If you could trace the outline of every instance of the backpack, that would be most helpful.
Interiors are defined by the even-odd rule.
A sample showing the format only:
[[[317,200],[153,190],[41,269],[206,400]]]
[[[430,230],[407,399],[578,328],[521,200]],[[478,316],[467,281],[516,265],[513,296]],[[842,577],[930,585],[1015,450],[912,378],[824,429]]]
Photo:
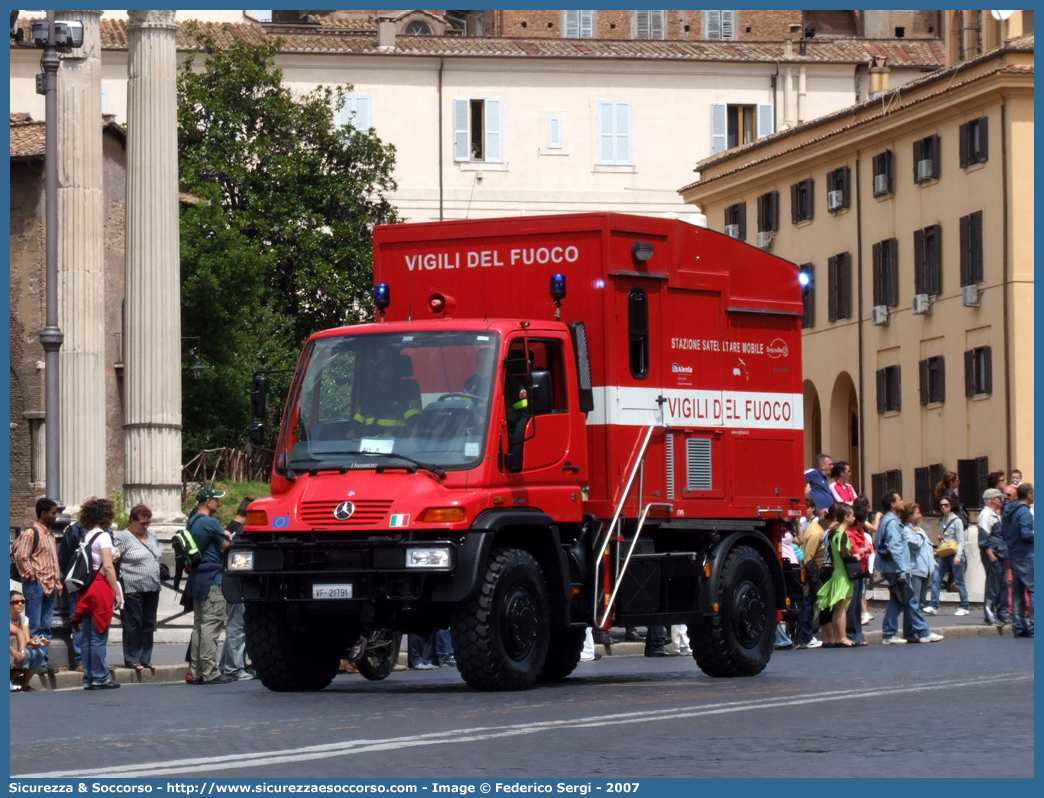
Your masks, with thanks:
[[[22,577],[18,569],[16,561],[15,550],[17,546],[17,540],[11,545],[11,557],[10,576],[11,580],[21,583]],[[30,555],[31,556],[36,553],[39,545],[39,530],[35,525],[32,527],[34,535],[34,540]]]
[[[91,547],[94,541],[103,532],[99,531],[89,538],[82,536],[73,557],[64,580],[65,587],[71,593],[79,593],[87,590],[93,582],[97,572],[94,568]]]
[[[60,570],[63,575],[67,573],[72,562],[73,558],[86,530],[77,521],[70,525],[64,532],[58,545],[57,556]]]
[[[192,535],[188,529],[182,529],[175,532],[172,537],[171,544],[175,557],[174,589],[177,590],[183,573],[191,574],[194,568],[198,566],[202,560],[202,555]]]

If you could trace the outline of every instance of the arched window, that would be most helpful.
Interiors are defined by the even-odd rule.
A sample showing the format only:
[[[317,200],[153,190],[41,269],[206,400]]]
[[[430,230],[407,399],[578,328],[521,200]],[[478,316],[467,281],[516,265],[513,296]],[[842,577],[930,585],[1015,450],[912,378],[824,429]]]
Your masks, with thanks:
[[[428,24],[422,21],[413,21],[407,25],[404,31],[404,35],[432,35],[432,31]]]

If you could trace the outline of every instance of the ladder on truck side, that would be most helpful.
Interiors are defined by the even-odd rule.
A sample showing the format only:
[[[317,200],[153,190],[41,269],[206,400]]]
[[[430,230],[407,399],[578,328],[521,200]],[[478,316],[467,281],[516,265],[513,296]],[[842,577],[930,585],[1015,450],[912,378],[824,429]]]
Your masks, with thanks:
[[[593,614],[596,629],[605,629],[611,617],[615,602],[628,567],[649,515],[654,508],[665,508],[669,512],[673,510],[673,504],[668,502],[650,502],[643,505],[644,473],[645,459],[652,436],[657,429],[667,430],[666,425],[651,425],[641,434],[632,458],[632,466],[616,505],[612,519],[599,539],[595,548],[595,582]],[[641,508],[635,530],[625,555],[621,556],[621,549],[617,547],[615,562],[606,592],[600,590],[609,567],[609,547],[615,536],[620,543],[625,540],[623,533],[623,511],[636,479],[638,483],[637,505]]]

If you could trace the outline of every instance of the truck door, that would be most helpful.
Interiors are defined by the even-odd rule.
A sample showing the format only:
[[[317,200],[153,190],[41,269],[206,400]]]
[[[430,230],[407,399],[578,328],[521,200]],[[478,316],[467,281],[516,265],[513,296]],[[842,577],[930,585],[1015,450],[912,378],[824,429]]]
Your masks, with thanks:
[[[660,338],[661,334],[662,295],[665,288],[665,280],[654,277],[636,278],[629,275],[614,275],[616,292],[616,335],[626,335],[626,359],[617,358],[610,368],[616,373],[612,382],[619,386],[617,419],[614,423],[629,427],[647,427],[663,422],[660,398],[663,386]]]
[[[520,336],[508,342],[508,364],[506,379],[509,383],[513,380],[512,371],[519,371],[516,364],[526,360],[530,372],[548,372],[551,402],[529,420],[525,434],[523,468],[527,481],[535,483],[546,481],[562,481],[563,469],[571,450],[572,422],[569,416],[567,374],[565,366],[564,340],[552,337]],[[521,408],[516,408],[518,391],[507,385],[505,391],[506,410],[510,427]]]

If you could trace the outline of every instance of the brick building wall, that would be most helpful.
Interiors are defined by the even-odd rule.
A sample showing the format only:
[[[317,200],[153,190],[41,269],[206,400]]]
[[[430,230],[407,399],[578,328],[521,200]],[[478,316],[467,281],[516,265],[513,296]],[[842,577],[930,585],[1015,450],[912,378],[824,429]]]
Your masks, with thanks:
[[[563,10],[506,10],[491,13],[499,22],[499,35],[520,38],[563,38],[565,34],[565,19]],[[802,14],[800,10],[773,10],[769,11],[736,11],[736,41],[778,41],[790,37],[790,23],[801,24]],[[701,41],[706,38],[706,12],[701,10],[666,10],[665,15],[665,40]],[[594,38],[612,40],[625,40],[635,38],[635,10],[595,10],[594,15]],[[487,25],[487,33],[492,29]]]

